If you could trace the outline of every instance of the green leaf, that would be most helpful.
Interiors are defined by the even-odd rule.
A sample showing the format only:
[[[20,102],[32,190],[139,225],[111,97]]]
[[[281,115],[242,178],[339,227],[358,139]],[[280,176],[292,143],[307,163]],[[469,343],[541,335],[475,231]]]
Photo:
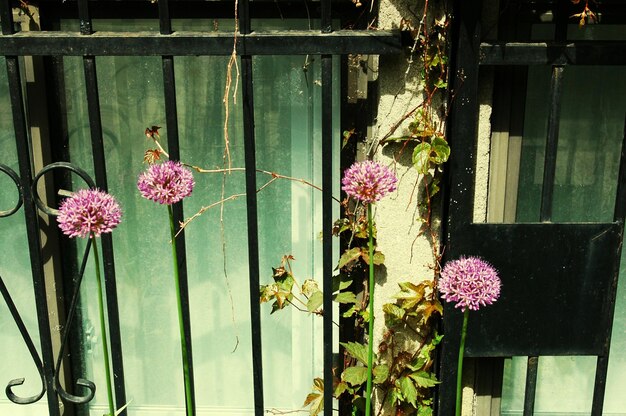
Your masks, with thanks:
[[[431,158],[432,161],[437,164],[441,164],[445,163],[448,159],[450,155],[450,148],[446,140],[440,137],[436,137],[432,140],[431,147],[431,151],[435,154]]]
[[[301,287],[301,291],[305,296],[309,297],[314,293],[318,291],[319,291],[319,286],[317,282],[315,280],[311,279],[307,279],[302,283]]]
[[[353,279],[344,274],[339,274],[338,276],[334,276],[332,282],[332,292],[334,293],[343,290],[347,288],[352,284],[353,280]]]
[[[432,182],[429,185],[429,195],[431,198],[435,195],[440,191],[440,187],[439,186],[440,180],[436,178],[434,178]]]
[[[426,357],[417,357],[413,363],[407,365],[407,369],[408,368],[413,371],[417,371],[421,370],[424,365],[429,361]]]
[[[368,324],[370,315],[369,314],[369,310],[366,309],[359,312],[359,313],[363,319],[366,324],[367,322]]]
[[[418,412],[416,416],[433,416],[433,411],[432,407],[428,406],[419,406]]]
[[[440,61],[439,55],[437,53],[432,59],[430,62],[430,67],[434,67],[439,65]]]
[[[350,355],[359,361],[367,366],[368,362],[368,353],[367,346],[359,343],[353,342],[349,342],[347,343],[340,343],[346,350]]]
[[[313,312],[317,310],[323,303],[323,292],[319,291],[313,293],[309,298],[307,304],[307,309],[309,312]]]
[[[437,79],[434,84],[434,86],[441,89],[445,89],[448,87],[448,83],[443,79]]]
[[[406,310],[412,309],[422,301],[424,297],[425,293],[424,286],[420,285],[415,285],[409,282],[404,282],[399,284],[403,291],[393,296],[400,301],[400,307]]]
[[[131,399],[131,400],[120,408],[115,411],[115,416],[118,416],[132,403],[133,399]],[[105,414],[104,416],[106,416]]]
[[[359,247],[353,247],[352,249],[346,250],[339,260],[338,267],[340,269],[344,268],[344,267],[358,259],[361,255],[361,248]]]
[[[342,374],[341,377],[342,380],[353,386],[359,386],[363,384],[367,379],[367,375],[368,371],[366,367],[360,366],[353,366],[345,369]]]
[[[356,303],[357,299],[356,300],[356,295],[352,292],[341,292],[334,295],[333,296],[333,301],[345,304]]]
[[[352,316],[359,310],[357,306],[355,305],[353,306],[341,315],[345,318],[348,318]]]
[[[374,374],[373,382],[376,384],[382,384],[388,379],[390,370],[389,366],[384,364],[380,364],[382,365],[375,366],[373,370],[373,376]]]
[[[416,399],[417,401],[417,390],[412,380],[408,377],[402,377],[396,380],[396,385],[400,390],[402,394],[404,401],[408,402],[414,406],[417,406]]]
[[[383,253],[379,251],[375,251],[373,257],[373,262],[375,265],[379,265],[384,264],[385,260],[385,257]],[[369,265],[369,250],[364,248],[361,253],[362,256],[365,263]]]
[[[405,313],[405,310],[394,304],[392,304],[388,303],[388,304],[383,305],[383,310],[387,316],[394,324],[398,321],[402,321],[404,317]]]
[[[324,406],[324,391],[323,380],[320,378],[314,378],[313,392],[308,395],[307,396],[303,405],[303,407],[309,406],[310,416],[316,416],[323,410]]]
[[[374,254],[373,258],[373,262],[375,265],[379,265],[384,264],[385,260],[385,257],[383,253],[379,251],[375,251]]]
[[[432,387],[440,383],[436,378],[434,374],[424,371],[420,371],[415,373],[409,374],[409,377],[414,380],[419,387],[423,387],[427,388]]]
[[[348,391],[349,387],[345,382],[342,381],[338,383],[335,389],[334,394],[335,398],[339,398],[345,391]]]
[[[412,160],[413,165],[418,172],[422,174],[427,174],[430,167],[430,158],[431,146],[428,142],[424,142],[417,145],[413,151]]]

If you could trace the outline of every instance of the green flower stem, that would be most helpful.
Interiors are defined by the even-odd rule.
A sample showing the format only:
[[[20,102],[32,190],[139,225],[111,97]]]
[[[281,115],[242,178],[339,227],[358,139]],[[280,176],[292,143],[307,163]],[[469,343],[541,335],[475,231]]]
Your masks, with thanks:
[[[103,298],[102,281],[100,271],[100,264],[97,241],[94,234],[92,232],[90,237],[92,241],[95,265],[98,294],[99,315],[103,352],[106,382],[109,412],[109,416],[115,416],[115,408],[113,400],[112,386],[109,359],[109,352],[107,340],[107,333],[105,321],[104,304]]]
[[[467,333],[467,328],[470,308],[466,308],[464,312],[463,321],[459,351],[457,373],[456,408],[455,416],[461,416],[462,387],[462,379],[463,363],[465,346],[465,342]]]
[[[192,396],[188,352],[185,336],[182,306],[182,300],[180,290],[179,270],[178,265],[176,242],[176,232],[172,207],[168,204],[168,210],[170,222],[172,253],[174,272],[174,277],[176,288],[178,314],[183,367],[186,404],[186,411],[187,416],[194,416],[194,405]]]
[[[368,230],[369,266],[369,305],[368,340],[368,367],[366,391],[366,416],[370,416],[371,412],[372,381],[373,369],[373,337],[374,307],[374,288],[375,284],[374,277],[374,254],[373,233],[372,204],[367,204],[368,224]]]

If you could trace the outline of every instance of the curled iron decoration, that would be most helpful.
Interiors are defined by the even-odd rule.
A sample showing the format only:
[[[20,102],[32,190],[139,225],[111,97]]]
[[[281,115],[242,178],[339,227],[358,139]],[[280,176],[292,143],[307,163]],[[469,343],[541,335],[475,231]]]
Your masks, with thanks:
[[[62,364],[64,351],[67,345],[73,317],[76,309],[78,297],[80,292],[80,288],[86,266],[87,261],[92,242],[91,237],[87,242],[84,255],[82,261],[72,297],[71,303],[63,333],[62,342],[60,348],[59,355],[56,362],[54,380],[55,390],[64,401],[76,404],[85,404],[92,400],[96,391],[96,385],[91,381],[80,377],[77,381],[75,385],[89,389],[89,393],[84,396],[73,395],[64,390],[60,383],[59,377],[61,364]]]
[[[12,391],[13,387],[23,385],[26,378],[19,378],[9,381],[5,389],[6,394],[10,401],[17,404],[25,405],[34,403],[41,399],[46,391],[46,386],[43,365],[42,361],[17,308],[11,297],[9,291],[0,275],[0,291],[14,320],[31,356],[40,376],[41,382],[41,389],[39,393],[35,395],[27,397],[19,397]],[[10,177],[15,184],[18,191],[18,200],[15,206],[9,210],[0,211],[0,218],[11,216],[19,210],[23,203],[23,189],[18,175],[9,167],[0,163],[0,170]]]
[[[69,393],[62,387],[59,378],[64,352],[67,345],[72,322],[76,309],[80,292],[80,288],[89,254],[91,248],[92,240],[88,238],[75,287],[72,296],[71,302],[64,328],[59,354],[56,361],[54,377],[54,386],[57,393],[64,401],[76,404],[84,404],[90,402],[94,397],[96,390],[96,386],[92,381],[82,378],[76,379],[76,386],[85,388],[89,391],[86,395],[82,396]],[[36,174],[31,185],[31,191],[38,209],[51,216],[57,216],[59,213],[58,209],[52,208],[45,204],[41,199],[37,191],[37,186],[40,179],[48,172],[54,169],[66,169],[76,174],[82,178],[90,188],[95,188],[96,184],[86,171],[68,162],[56,162],[48,165]]]
[[[23,189],[20,180],[19,176],[9,167],[3,164],[0,164],[0,170],[6,174],[12,179],[16,186],[18,191],[18,200],[14,208],[10,209],[11,210],[0,211],[0,218],[9,216],[13,214],[19,210],[23,203]]]
[[[52,208],[46,205],[41,199],[37,191],[37,185],[42,176],[53,169],[66,169],[76,174],[82,178],[90,188],[96,188],[96,184],[86,171],[68,162],[56,162],[48,165],[38,172],[34,178],[31,187],[31,191],[37,206],[41,211],[51,216],[57,216],[59,213],[58,209]]]
[[[9,381],[5,389],[6,394],[10,401],[17,404],[25,405],[34,403],[41,399],[46,392],[46,388],[43,364],[41,359],[18,311],[1,276],[0,277],[0,291],[4,299],[26,345],[35,364],[39,373],[42,385],[41,390],[38,394],[24,398],[20,397],[13,393],[12,388],[24,384],[26,378],[19,378]]]

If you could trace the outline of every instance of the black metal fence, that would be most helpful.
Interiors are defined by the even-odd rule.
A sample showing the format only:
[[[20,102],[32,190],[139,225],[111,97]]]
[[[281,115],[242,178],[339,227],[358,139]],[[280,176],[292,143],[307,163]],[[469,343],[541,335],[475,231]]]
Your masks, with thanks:
[[[479,255],[491,260],[503,275],[503,294],[497,305],[471,317],[465,356],[479,358],[528,357],[523,415],[533,415],[539,356],[588,355],[597,356],[597,362],[591,415],[602,415],[624,223],[626,212],[624,208],[626,160],[624,154],[626,143],[622,143],[619,176],[602,179],[617,184],[613,221],[590,223],[553,223],[553,210],[560,114],[563,101],[563,73],[572,65],[626,65],[626,43],[622,41],[571,41],[566,36],[576,7],[567,2],[534,2],[522,1],[501,2],[498,25],[481,24],[481,5],[474,2],[458,1],[453,51],[456,95],[452,105],[450,133],[453,148],[464,149],[450,157],[446,254],[450,258],[466,255]],[[545,96],[549,111],[545,135],[545,154],[539,215],[535,223],[476,223],[473,218],[479,103],[480,73],[489,70],[523,70],[531,66],[548,66],[551,70],[551,85]],[[443,343],[442,378],[454,380],[461,319],[452,308],[447,308],[444,317],[445,338]],[[552,40],[535,42],[530,39],[530,25],[542,23],[539,18],[545,11],[550,13],[554,34]],[[624,23],[624,5],[620,2],[605,2],[598,6],[602,11],[603,24]],[[445,382],[440,389],[440,415],[454,414],[454,387]],[[502,385],[502,366],[493,381]],[[494,88],[505,89],[510,84],[498,84]],[[522,91],[526,81],[523,76]]]
[[[17,388],[24,380],[10,381],[7,391],[12,402],[28,405],[47,395],[49,416],[59,416],[62,412],[59,394],[67,404],[85,402],[85,398],[62,393],[58,383],[59,371],[53,352],[40,232],[42,221],[39,211],[43,206],[37,193],[37,180],[46,172],[57,169],[78,172],[78,167],[68,163],[48,163],[42,171],[34,172],[29,140],[29,121],[25,111],[24,88],[20,58],[26,56],[41,56],[56,59],[67,56],[82,56],[95,178],[92,185],[104,190],[108,188],[96,60],[100,56],[161,56],[169,154],[174,161],[180,158],[174,62],[174,56],[231,55],[235,41],[241,62],[241,83],[243,103],[243,126],[245,149],[247,229],[252,346],[255,415],[260,416],[265,412],[262,370],[261,322],[258,298],[259,280],[259,245],[257,216],[254,102],[252,83],[252,62],[255,55],[322,55],[322,153],[327,155],[340,150],[332,147],[332,122],[338,111],[332,104],[333,91],[341,86],[332,85],[332,61],[341,55],[398,53],[401,49],[398,33],[382,31],[333,30],[334,5],[328,0],[316,3],[312,16],[321,22],[321,31],[287,31],[256,33],[250,21],[254,14],[264,17],[267,9],[281,2],[253,2],[242,0],[238,3],[239,34],[207,32],[173,32],[171,10],[211,18],[232,16],[233,2],[191,2],[159,0],[158,5],[138,2],[107,2],[82,0],[62,2],[43,1],[38,5],[43,10],[71,15],[79,20],[75,31],[17,31],[13,19],[13,8],[21,5],[2,0],[0,6],[2,33],[0,37],[0,55],[5,56],[13,122],[19,162],[19,174],[1,164],[0,169],[14,181],[19,193],[19,201],[13,210],[1,212],[3,217],[23,211],[28,236],[29,252],[41,345],[35,347],[5,286],[0,284],[0,289],[41,375],[43,385],[41,394],[26,398],[18,397]],[[102,239],[106,293],[116,407],[120,408],[127,403],[116,277],[115,253],[111,235],[103,235]],[[333,248],[331,238],[333,173],[340,167],[332,165],[332,157],[323,159],[323,253],[324,287],[331,287]],[[124,17],[141,15],[142,11],[159,18],[159,33],[93,32],[92,23],[93,9],[104,16]],[[332,313],[324,314],[324,365],[325,415],[333,413],[332,358],[334,341],[332,334]],[[182,232],[177,244],[187,345],[191,346],[185,236]],[[325,292],[323,310],[332,311],[331,290]],[[174,205],[175,221],[183,221],[183,205]],[[190,348],[189,357],[192,379],[194,367]],[[89,388],[89,382],[79,380],[77,385]],[[284,3],[283,12],[289,14],[289,3]]]

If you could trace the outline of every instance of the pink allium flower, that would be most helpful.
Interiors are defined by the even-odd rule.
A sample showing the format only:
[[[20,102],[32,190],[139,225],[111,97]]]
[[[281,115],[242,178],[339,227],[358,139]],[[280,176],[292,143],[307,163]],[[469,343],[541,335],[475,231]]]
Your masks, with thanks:
[[[373,203],[379,200],[387,194],[395,191],[396,187],[397,179],[394,173],[387,167],[373,161],[369,160],[361,162],[356,162],[344,172],[344,176],[342,180],[342,188],[348,195],[357,199],[365,203]]]
[[[172,161],[167,161],[163,163],[151,165],[148,170],[140,175],[138,181],[137,186],[142,196],[147,199],[163,204],[170,205],[175,203],[190,195],[195,184],[192,173],[189,169],[185,168],[180,162]]]
[[[95,189],[82,189],[73,194],[72,196],[62,201],[57,219],[59,226],[63,233],[71,237],[89,237],[92,232],[97,237],[104,233],[109,233],[121,222],[121,209],[114,197],[103,191]]]
[[[455,308],[460,308],[463,312],[468,308],[471,310],[477,310],[482,306],[491,304],[497,300],[500,294],[501,282],[497,271],[494,267],[484,260],[478,257],[461,257],[460,259],[448,262],[443,269],[438,283],[438,287],[442,298],[449,302],[456,302]]]

